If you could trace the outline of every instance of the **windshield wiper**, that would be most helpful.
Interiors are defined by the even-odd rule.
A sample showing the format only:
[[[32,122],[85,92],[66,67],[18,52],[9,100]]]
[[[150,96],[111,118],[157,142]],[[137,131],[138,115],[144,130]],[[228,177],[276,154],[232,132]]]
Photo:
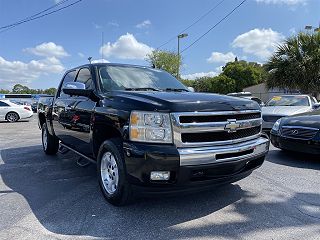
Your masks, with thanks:
[[[159,91],[159,89],[149,87],[146,87],[142,88],[125,88],[126,91]]]
[[[179,92],[186,91],[184,92],[189,92],[189,90],[183,88],[179,89],[181,88],[166,88],[165,91],[170,91]]]

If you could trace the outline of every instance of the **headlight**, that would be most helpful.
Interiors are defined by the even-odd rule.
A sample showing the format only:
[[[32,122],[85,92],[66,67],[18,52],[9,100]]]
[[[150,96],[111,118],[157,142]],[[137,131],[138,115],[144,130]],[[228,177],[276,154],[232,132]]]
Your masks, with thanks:
[[[137,111],[133,111],[131,112],[129,128],[130,129],[129,134],[131,141],[146,142],[167,143],[172,143],[172,128],[171,126],[170,115],[167,113],[149,112]]]
[[[274,124],[272,128],[273,131],[278,132],[280,127],[281,119],[278,119]]]

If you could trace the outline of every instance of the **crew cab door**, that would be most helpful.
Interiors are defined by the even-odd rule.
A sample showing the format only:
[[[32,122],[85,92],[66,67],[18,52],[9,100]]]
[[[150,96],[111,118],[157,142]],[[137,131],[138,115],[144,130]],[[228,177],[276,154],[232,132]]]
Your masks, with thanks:
[[[80,152],[88,156],[92,157],[92,151],[90,142],[91,138],[90,135],[91,129],[91,125],[93,114],[96,104],[96,102],[92,101],[90,98],[81,96],[72,96],[71,98],[72,100],[67,107],[67,111],[70,121],[70,128],[68,128],[68,134],[72,140],[72,144],[75,149]],[[92,78],[92,74],[90,69],[85,67],[80,69],[77,75],[75,82],[79,82],[85,84],[85,89],[95,90],[95,84]]]
[[[62,90],[67,84],[75,81],[75,79],[77,72],[76,70],[72,70],[65,75],[61,83],[57,92],[56,97],[53,102],[52,116],[52,120],[53,130],[56,136],[64,143],[68,145],[72,144],[72,140],[69,135],[68,130],[71,126],[70,123],[72,116],[71,117],[70,113],[71,105],[72,107],[74,101],[70,95],[65,94]]]

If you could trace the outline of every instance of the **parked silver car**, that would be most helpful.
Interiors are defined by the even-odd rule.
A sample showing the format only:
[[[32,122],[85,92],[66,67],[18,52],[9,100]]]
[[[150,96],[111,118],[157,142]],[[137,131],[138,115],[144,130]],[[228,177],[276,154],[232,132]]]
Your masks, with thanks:
[[[262,112],[263,122],[262,127],[264,131],[270,131],[276,121],[280,118],[297,114],[308,112],[318,108],[319,104],[315,98],[307,95],[283,95],[279,96],[275,96],[268,101],[264,107],[262,107]]]

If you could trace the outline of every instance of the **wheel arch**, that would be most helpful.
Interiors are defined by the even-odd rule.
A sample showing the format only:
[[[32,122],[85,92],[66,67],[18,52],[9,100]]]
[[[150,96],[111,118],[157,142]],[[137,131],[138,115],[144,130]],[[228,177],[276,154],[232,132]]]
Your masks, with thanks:
[[[43,125],[46,121],[46,119],[44,113],[39,113],[38,115],[39,123],[39,127],[41,130]]]
[[[122,133],[117,128],[106,124],[102,124],[94,127],[92,135],[92,143],[94,157],[96,158],[98,157],[98,153],[101,146],[104,142],[108,140],[115,139],[121,140],[122,138]]]
[[[20,116],[18,112],[14,111],[11,111],[7,112],[5,116],[5,120],[7,120],[7,117],[9,113],[14,113],[18,115],[18,121],[20,118]]]

